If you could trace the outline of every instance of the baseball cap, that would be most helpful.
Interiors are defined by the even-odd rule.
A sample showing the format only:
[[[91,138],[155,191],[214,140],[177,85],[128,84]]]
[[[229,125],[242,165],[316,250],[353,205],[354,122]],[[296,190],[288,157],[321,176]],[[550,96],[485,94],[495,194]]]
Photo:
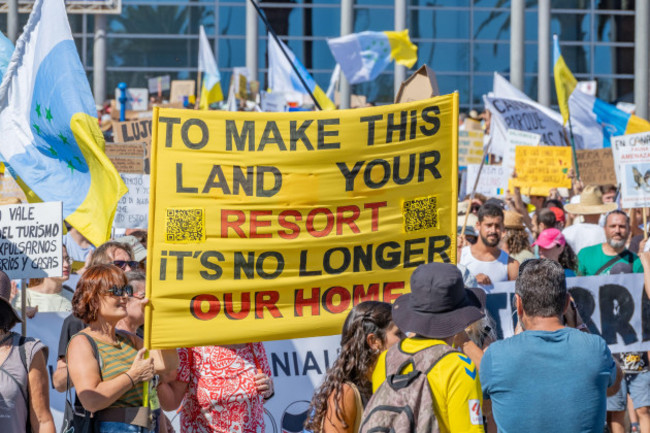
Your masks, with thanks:
[[[565,216],[565,212],[561,209],[557,207],[549,207],[549,211],[550,210],[555,214],[556,220],[556,221],[564,223],[566,221]]]
[[[533,244],[533,246],[538,246],[545,249],[549,249],[557,245],[564,246],[566,245],[566,241],[560,230],[554,228],[550,228],[542,231],[539,235],[537,239]]]

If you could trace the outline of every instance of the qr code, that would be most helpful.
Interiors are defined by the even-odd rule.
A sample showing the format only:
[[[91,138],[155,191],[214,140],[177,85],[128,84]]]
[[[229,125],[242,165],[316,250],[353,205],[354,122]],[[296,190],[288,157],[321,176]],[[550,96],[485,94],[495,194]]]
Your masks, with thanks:
[[[205,239],[205,213],[204,209],[198,208],[168,208],[166,216],[166,241],[172,243],[180,243],[203,242]]]
[[[402,210],[404,223],[404,228],[405,232],[412,232],[434,228],[438,227],[437,196],[428,196],[412,199],[414,200],[404,201]]]

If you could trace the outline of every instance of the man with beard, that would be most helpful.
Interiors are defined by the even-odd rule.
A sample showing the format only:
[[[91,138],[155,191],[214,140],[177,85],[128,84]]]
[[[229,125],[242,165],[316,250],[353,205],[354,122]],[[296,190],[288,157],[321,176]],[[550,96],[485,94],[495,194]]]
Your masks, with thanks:
[[[492,289],[494,283],[517,279],[519,263],[498,247],[504,228],[504,214],[502,209],[498,206],[487,202],[479,209],[476,227],[478,238],[475,244],[464,247],[462,251],[459,263],[467,268],[475,277],[480,286],[488,292]]]
[[[638,256],[625,247],[630,231],[630,224],[628,215],[624,212],[620,210],[613,210],[606,215],[604,231],[607,242],[584,248],[578,253],[578,275],[587,276],[609,274],[613,266],[620,262],[627,263],[632,266],[633,273],[642,273],[643,269],[642,264]]]

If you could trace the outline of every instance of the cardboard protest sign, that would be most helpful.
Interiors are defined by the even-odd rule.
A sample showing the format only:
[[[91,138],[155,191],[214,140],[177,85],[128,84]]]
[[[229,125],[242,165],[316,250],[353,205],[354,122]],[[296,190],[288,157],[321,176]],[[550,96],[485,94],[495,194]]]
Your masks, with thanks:
[[[525,188],[529,187],[548,188],[571,187],[571,181],[567,176],[568,171],[572,166],[572,152],[570,147],[530,146],[517,146],[516,151],[515,164],[517,172],[517,177],[512,180],[512,185],[516,187]]]
[[[417,101],[422,99],[440,95],[436,76],[434,71],[427,65],[423,65],[401,84],[395,97],[395,103],[410,102]]]
[[[361,300],[372,299],[390,302],[409,290],[410,273],[419,264],[432,261],[455,261],[457,181],[458,94],[454,94],[412,103],[333,112],[266,113],[154,109],[150,197],[147,295],[153,308],[146,309],[146,345],[154,348],[226,344],[338,333],[349,310]],[[405,128],[394,128],[403,117]]]
[[[459,168],[461,169],[465,168],[470,164],[480,164],[483,157],[483,143],[484,135],[482,131],[459,131],[458,148]]]
[[[476,192],[490,197],[501,196],[505,194],[505,188],[504,188],[510,175],[506,167],[499,165],[484,165],[477,186]],[[471,191],[476,181],[480,166],[479,164],[471,164],[467,166],[467,190]]]
[[[119,173],[130,173],[141,174],[145,173],[145,169],[146,143],[106,143],[105,152]]]
[[[592,333],[602,336],[613,353],[650,350],[650,321],[644,320],[650,313],[650,306],[644,293],[643,273],[631,274],[604,275],[566,278],[567,287],[575,301],[582,319]],[[497,283],[487,296],[487,308],[495,321],[498,339],[507,338],[513,335],[517,320],[513,303],[514,289],[514,281]]]
[[[184,97],[188,97],[195,94],[195,80],[174,80],[171,82],[170,99],[170,103],[183,103]]]
[[[113,122],[113,127],[114,141],[123,143],[130,142],[139,142],[143,141],[147,142],[151,142],[151,119],[138,120],[121,122]]]
[[[11,279],[57,277],[62,275],[62,202],[45,202],[43,203],[34,203],[0,206],[0,270],[4,271]]]
[[[577,150],[576,157],[579,168],[580,178],[585,185],[591,184],[598,185],[617,185],[617,182],[613,156],[611,147],[610,148],[597,149]]]
[[[135,228],[148,229],[149,199],[149,175],[139,174],[130,174],[122,173],[121,176],[129,191],[123,196],[118,203],[113,225],[116,228]]]
[[[625,208],[633,208],[650,207],[650,132],[634,134],[622,136],[612,137],[612,150],[617,180],[620,185],[621,197],[621,206]]]
[[[144,88],[126,88],[126,95],[127,99],[126,104],[126,110],[135,111],[147,111],[148,109],[149,96],[148,89]],[[116,107],[118,111],[121,109],[121,103],[120,98],[122,94],[122,91],[116,88],[115,91]]]

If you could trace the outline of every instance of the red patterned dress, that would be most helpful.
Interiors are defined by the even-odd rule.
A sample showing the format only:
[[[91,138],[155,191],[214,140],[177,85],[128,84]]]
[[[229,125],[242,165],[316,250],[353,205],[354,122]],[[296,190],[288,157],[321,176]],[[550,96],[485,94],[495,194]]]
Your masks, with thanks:
[[[263,399],[256,389],[254,379],[258,369],[271,377],[267,356],[262,343],[252,343],[226,346],[213,346],[179,349],[180,363],[178,369],[178,380],[190,384],[182,405],[181,414],[181,432],[186,433],[264,433]]]

